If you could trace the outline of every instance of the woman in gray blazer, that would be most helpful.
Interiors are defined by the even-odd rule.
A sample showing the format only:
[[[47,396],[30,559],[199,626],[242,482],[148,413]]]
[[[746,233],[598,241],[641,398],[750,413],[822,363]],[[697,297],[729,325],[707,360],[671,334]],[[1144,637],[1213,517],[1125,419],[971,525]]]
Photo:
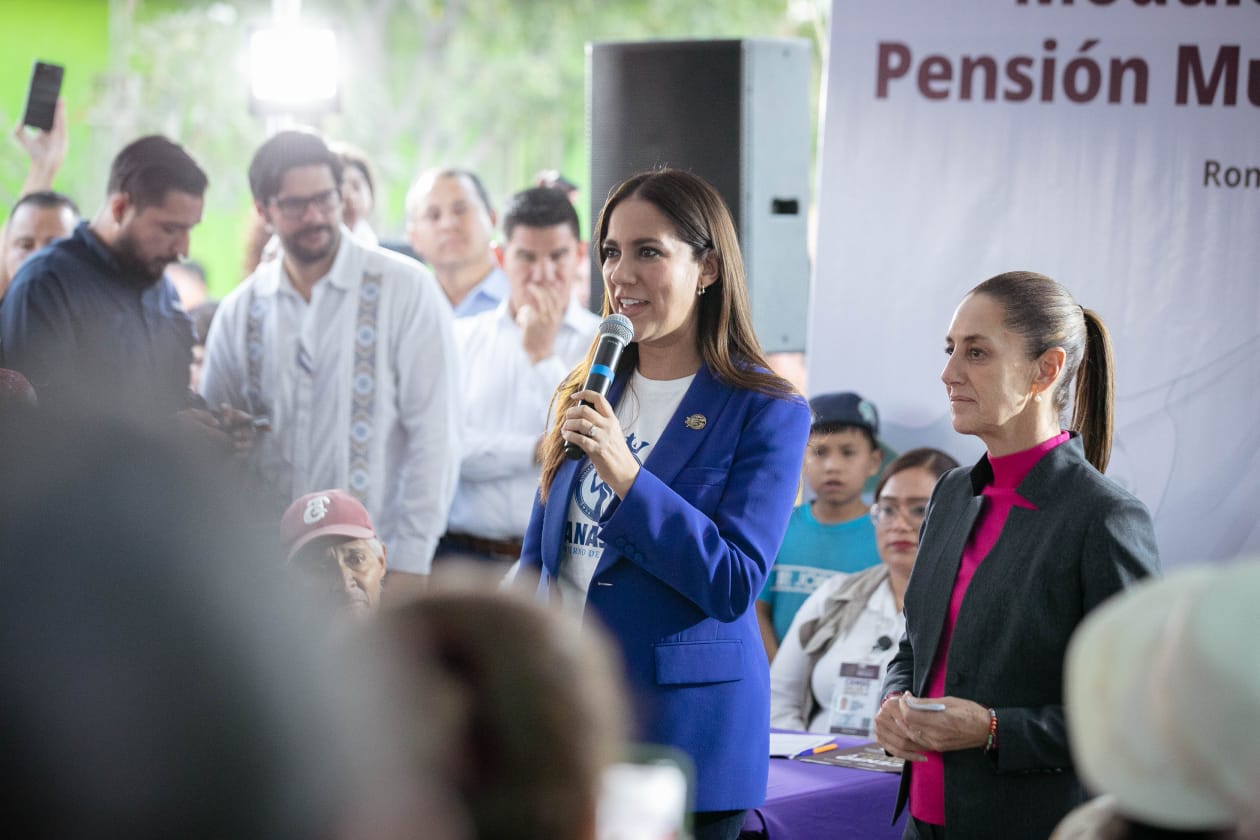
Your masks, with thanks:
[[[1109,337],[1098,315],[1081,307],[1055,280],[1029,272],[1011,272],[989,279],[969,292],[956,311],[945,342],[948,360],[942,373],[956,431],[980,437],[988,452],[973,468],[948,472],[934,489],[923,528],[918,557],[904,599],[907,631],[889,668],[876,725],[876,737],[888,752],[906,759],[897,811],[911,804],[905,838],[1046,838],[1064,814],[1086,798],[1073,770],[1063,714],[1062,669],[1067,641],[1084,615],[1109,596],[1157,570],[1158,558],[1150,517],[1142,502],[1103,476],[1112,437],[1113,372]],[[1070,401],[1075,409],[1065,432],[1062,421]]]

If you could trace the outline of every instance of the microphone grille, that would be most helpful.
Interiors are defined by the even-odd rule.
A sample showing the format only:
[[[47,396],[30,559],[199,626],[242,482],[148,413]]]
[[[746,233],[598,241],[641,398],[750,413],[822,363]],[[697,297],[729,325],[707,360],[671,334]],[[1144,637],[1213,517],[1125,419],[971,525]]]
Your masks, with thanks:
[[[602,320],[598,329],[600,335],[612,335],[617,337],[627,344],[633,340],[634,332],[632,323],[627,316],[617,313],[609,315]]]

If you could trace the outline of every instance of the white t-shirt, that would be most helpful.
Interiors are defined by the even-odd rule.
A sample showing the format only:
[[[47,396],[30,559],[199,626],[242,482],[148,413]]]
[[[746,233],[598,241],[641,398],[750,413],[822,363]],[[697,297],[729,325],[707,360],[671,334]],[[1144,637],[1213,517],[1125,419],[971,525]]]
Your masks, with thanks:
[[[599,521],[615,494],[598,475],[589,460],[583,460],[565,521],[564,546],[559,568],[558,586],[561,600],[566,608],[579,615],[583,612],[590,584],[604,549],[599,533]],[[641,465],[646,459],[651,446],[658,440],[694,379],[694,374],[680,379],[659,381],[647,379],[635,371],[615,411],[631,452]]]

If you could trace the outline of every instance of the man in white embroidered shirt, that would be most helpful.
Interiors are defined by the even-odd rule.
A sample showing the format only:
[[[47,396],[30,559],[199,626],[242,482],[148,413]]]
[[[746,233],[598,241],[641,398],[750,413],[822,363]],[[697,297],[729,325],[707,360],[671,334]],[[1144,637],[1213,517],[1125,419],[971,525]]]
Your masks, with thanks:
[[[505,244],[500,258],[509,282],[509,297],[492,310],[457,321],[455,328],[464,363],[465,447],[459,482],[446,533],[438,549],[439,560],[458,554],[507,564],[517,559],[538,483],[538,447],[545,430],[549,401],[558,384],[586,355],[600,319],[572,299],[572,288],[587,255],[575,210],[562,192],[538,187],[514,195],[505,211],[503,225]]]
[[[261,434],[251,456],[257,475],[277,504],[277,517],[291,499],[324,487],[343,487],[364,503],[389,551],[389,578],[393,591],[403,593],[426,575],[445,522],[457,477],[460,446],[457,359],[449,309],[430,273],[415,261],[356,241],[341,224],[340,160],[316,133],[284,130],[268,140],[257,150],[248,172],[256,209],[283,244],[283,257],[263,264],[223,301],[207,339],[201,391],[211,405],[227,403],[250,414],[269,418],[273,431]]]

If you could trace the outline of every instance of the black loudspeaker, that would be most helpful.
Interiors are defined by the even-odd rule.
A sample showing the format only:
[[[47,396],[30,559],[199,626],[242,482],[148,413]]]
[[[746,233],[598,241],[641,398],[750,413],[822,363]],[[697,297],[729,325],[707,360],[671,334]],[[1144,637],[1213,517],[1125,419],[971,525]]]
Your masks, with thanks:
[[[725,198],[736,224],[745,261],[755,329],[766,352],[804,351],[808,304],[807,216],[811,141],[810,105],[811,53],[806,40],[753,39],[749,40],[595,43],[587,45],[587,131],[591,165],[591,222],[593,226],[610,190],[624,178],[643,170],[666,166],[688,170],[711,182]],[[603,294],[597,255],[593,248],[592,304],[597,306]]]

